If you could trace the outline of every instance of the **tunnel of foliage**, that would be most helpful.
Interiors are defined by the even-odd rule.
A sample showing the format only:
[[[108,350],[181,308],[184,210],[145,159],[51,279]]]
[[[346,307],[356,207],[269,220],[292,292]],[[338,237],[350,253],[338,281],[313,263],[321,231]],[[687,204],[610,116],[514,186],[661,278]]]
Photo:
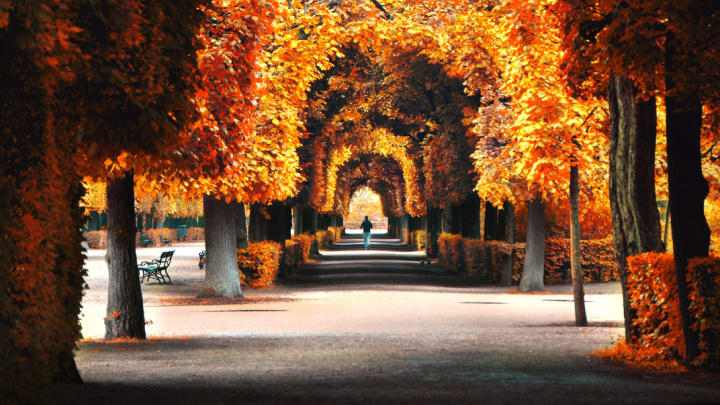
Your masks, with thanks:
[[[313,252],[337,239],[353,194],[365,186],[379,194],[390,231],[449,265],[525,291],[540,290],[554,277],[573,281],[577,324],[584,324],[582,249],[603,252],[603,268],[589,269],[590,279],[621,279],[627,341],[613,353],[646,354],[648,324],[668,316],[673,360],[716,369],[720,342],[703,325],[716,325],[719,312],[708,309],[718,296],[718,266],[710,259],[711,231],[720,228],[718,157],[718,38],[720,5],[711,1],[654,1],[500,0],[396,0],[383,5],[376,1],[185,0],[98,2],[91,0],[0,0],[1,95],[0,210],[7,220],[0,223],[0,286],[0,387],[4,393],[55,380],[80,380],[73,361],[84,272],[82,243],[83,206],[106,211],[109,284],[105,337],[145,337],[142,295],[136,269],[137,214],[165,204],[164,212],[203,213],[207,258],[201,296],[242,296],[242,284],[264,286],[283,265],[291,272]],[[673,249],[673,259],[661,266],[640,265],[632,255]],[[664,280],[665,286],[638,294],[638,279]],[[678,310],[653,309],[652,303],[671,294]],[[571,265],[558,276],[558,257]]]

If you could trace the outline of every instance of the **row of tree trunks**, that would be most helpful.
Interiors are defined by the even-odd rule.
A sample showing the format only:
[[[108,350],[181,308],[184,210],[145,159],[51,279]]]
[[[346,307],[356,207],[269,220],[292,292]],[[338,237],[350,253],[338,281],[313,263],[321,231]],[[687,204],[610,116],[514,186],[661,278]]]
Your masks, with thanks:
[[[609,189],[616,260],[621,280],[625,323],[625,335],[628,342],[636,341],[637,334],[633,324],[636,315],[630,306],[627,290],[628,273],[626,267],[627,257],[644,252],[659,252],[664,250],[660,235],[660,225],[655,193],[655,182],[656,108],[654,99],[644,101],[637,96],[637,92],[631,80],[625,76],[615,75],[610,79],[608,95],[611,121]]]

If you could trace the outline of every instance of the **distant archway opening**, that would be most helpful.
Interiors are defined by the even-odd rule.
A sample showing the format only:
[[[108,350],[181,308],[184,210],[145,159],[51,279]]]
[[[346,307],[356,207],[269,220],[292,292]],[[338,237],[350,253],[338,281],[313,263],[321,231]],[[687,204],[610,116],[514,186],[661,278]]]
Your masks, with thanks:
[[[350,201],[347,215],[344,219],[344,224],[345,228],[351,230],[360,229],[360,225],[366,215],[373,224],[373,231],[387,231],[388,219],[383,213],[383,204],[380,196],[368,186],[363,186],[354,192]]]

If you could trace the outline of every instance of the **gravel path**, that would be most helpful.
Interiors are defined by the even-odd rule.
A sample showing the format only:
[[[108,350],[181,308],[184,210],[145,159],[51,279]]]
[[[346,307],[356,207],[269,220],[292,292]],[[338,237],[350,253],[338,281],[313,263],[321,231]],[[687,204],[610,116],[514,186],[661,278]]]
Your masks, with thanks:
[[[81,386],[54,385],[44,403],[195,404],[276,403],[280,404],[353,403],[564,403],[720,403],[720,379],[715,375],[666,376],[629,371],[591,359],[590,351],[605,347],[621,336],[621,301],[618,283],[588,284],[587,307],[591,327],[574,328],[570,286],[548,286],[549,294],[529,295],[513,293],[513,289],[491,286],[475,286],[435,265],[421,265],[422,255],[402,249],[395,240],[374,239],[372,251],[358,250],[359,241],[349,238],[323,254],[323,259],[306,266],[300,274],[281,281],[276,288],[246,292],[246,298],[216,302],[193,298],[204,275],[197,268],[197,253],[204,247],[197,243],[179,244],[170,270],[174,283],[170,285],[143,285],[149,340],[144,342],[102,342],[103,325],[107,272],[100,250],[89,251],[87,265],[89,270],[82,322],[85,338],[95,338],[80,343],[76,361],[86,383]],[[138,249],[138,260],[159,256],[160,248]]]

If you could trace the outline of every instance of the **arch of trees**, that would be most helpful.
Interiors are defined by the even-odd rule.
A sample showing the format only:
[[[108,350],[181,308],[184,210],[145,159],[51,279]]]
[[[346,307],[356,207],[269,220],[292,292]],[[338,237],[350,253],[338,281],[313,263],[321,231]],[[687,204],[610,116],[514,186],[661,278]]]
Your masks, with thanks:
[[[136,269],[134,191],[204,200],[208,260],[203,295],[240,296],[236,247],[246,244],[244,204],[251,204],[250,239],[287,235],[291,208],[303,225],[294,228],[316,230],[317,214],[343,215],[353,191],[366,184],[379,193],[387,214],[425,216],[430,254],[439,231],[478,236],[480,205],[490,217],[500,209],[509,214],[515,205],[528,205],[528,247],[521,289],[541,289],[545,208],[565,200],[572,209],[573,251],[579,247],[578,212],[592,206],[609,188],[617,259],[625,288],[627,255],[663,250],[655,188],[656,175],[667,173],[677,281],[688,360],[698,355],[685,278],[688,258],[708,256],[710,233],[702,207],[709,190],[701,168],[715,172],[713,150],[717,140],[718,54],[712,45],[718,33],[718,5],[713,2],[587,2],[572,0],[441,1],[401,0],[384,6],[374,1],[134,1],[94,8],[89,0],[0,2],[0,45],[8,63],[2,65],[0,210],[11,220],[0,224],[2,236],[0,283],[11,287],[0,292],[0,340],[3,382],[19,387],[37,379],[77,378],[71,353],[80,331],[77,319],[82,288],[81,177],[107,183],[109,295],[106,323],[107,336],[144,337],[142,298]],[[667,159],[655,157],[658,130],[667,133]],[[632,338],[632,315],[625,295],[627,337]],[[660,110],[666,114],[667,127],[657,122]]]

